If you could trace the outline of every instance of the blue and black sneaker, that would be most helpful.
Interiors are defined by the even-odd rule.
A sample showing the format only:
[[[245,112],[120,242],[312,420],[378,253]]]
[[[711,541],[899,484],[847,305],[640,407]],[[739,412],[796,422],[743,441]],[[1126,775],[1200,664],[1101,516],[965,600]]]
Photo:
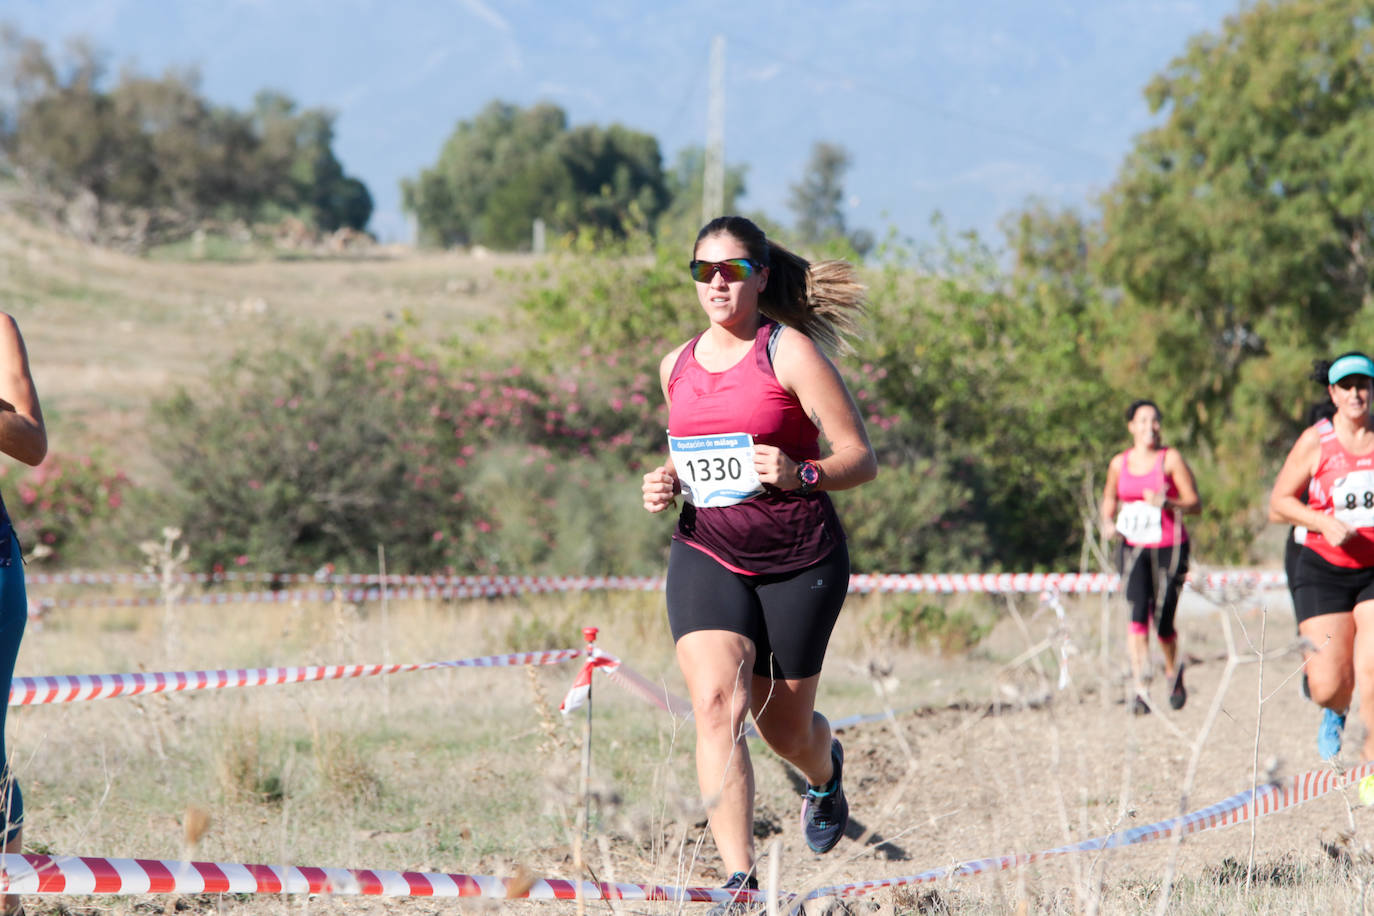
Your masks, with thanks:
[[[707,916],[742,916],[763,911],[764,905],[762,901],[751,899],[739,899],[732,896],[732,899],[718,904],[708,911]],[[723,886],[723,890],[758,890],[757,878],[753,874],[744,872],[734,872]]]
[[[832,850],[842,837],[848,822],[848,804],[842,787],[843,749],[838,739],[832,739],[832,750],[833,776],[827,785],[821,787],[809,786],[805,795],[801,815],[801,823],[808,846],[816,853],[822,854]]]

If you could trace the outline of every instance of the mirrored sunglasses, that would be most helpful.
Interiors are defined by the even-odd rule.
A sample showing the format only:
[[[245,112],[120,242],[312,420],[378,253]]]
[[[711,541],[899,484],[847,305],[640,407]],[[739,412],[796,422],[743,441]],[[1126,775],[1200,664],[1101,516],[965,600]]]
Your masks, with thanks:
[[[727,283],[739,282],[755,274],[761,268],[758,264],[747,258],[734,258],[715,262],[700,260],[692,260],[689,264],[690,273],[696,282],[709,283],[717,271]]]

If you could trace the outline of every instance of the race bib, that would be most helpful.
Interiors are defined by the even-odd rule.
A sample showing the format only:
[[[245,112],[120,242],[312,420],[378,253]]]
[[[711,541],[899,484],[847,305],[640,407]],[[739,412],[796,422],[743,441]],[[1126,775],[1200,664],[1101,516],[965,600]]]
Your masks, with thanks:
[[[1135,545],[1144,545],[1155,544],[1163,540],[1162,508],[1143,501],[1130,501],[1122,504],[1115,523],[1118,531],[1128,543]]]
[[[752,436],[744,433],[682,437],[669,436],[669,449],[686,499],[698,508],[713,508],[733,505],[762,494],[764,490],[754,466]]]
[[[1332,503],[1335,517],[1355,528],[1374,528],[1374,470],[1356,470],[1337,480],[1332,488]]]

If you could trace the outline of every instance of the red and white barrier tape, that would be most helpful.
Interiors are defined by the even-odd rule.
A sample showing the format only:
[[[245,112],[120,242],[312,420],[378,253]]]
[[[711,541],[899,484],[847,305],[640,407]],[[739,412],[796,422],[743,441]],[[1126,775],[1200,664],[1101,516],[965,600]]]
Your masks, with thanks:
[[[1033,853],[1014,854],[968,861],[902,877],[821,888],[811,893],[809,897],[859,896],[887,888],[934,882],[943,879],[1003,870],[1066,854],[1125,847],[1181,834],[1188,835],[1211,829],[1227,827],[1298,806],[1335,790],[1354,787],[1374,772],[1374,762],[1368,762],[1341,773],[1328,769],[1305,772],[1283,783],[1271,784],[1243,792],[1210,806],[1184,815],[1112,834]]]
[[[528,594],[598,590],[662,590],[662,580],[644,580],[648,585],[627,582],[608,584],[610,580],[588,579],[569,586],[560,586],[547,582],[512,582],[436,587],[402,587],[385,589],[387,600],[445,600],[500,597]],[[384,597],[380,586],[361,589],[340,589],[276,590],[249,592],[211,592],[176,597],[174,603],[184,605],[327,603],[339,600],[357,604],[379,601]],[[43,609],[93,607],[146,607],[164,605],[164,598],[158,595],[116,596],[89,598],[37,598],[30,594],[30,604]]]
[[[601,669],[611,681],[624,689],[674,715],[683,718],[690,716],[692,711],[690,702],[674,694],[662,685],[657,685],[643,675],[632,669],[618,658],[591,645],[588,659],[583,665],[560,706],[560,711],[566,716],[583,705],[590,691],[592,671],[596,669]]]
[[[725,902],[738,893],[719,888],[580,882],[558,879],[526,879],[442,873],[174,861],[170,860],[0,854],[0,891],[18,894],[105,894],[114,895],[170,893],[315,894],[555,900],[595,899]],[[1041,851],[977,859],[901,877],[823,887],[807,893],[807,899],[862,896],[880,890],[1013,868],[1061,855],[1126,847],[1164,838],[1230,826],[1296,806],[1339,789],[1353,787],[1374,772],[1374,763],[1366,763],[1339,774],[1331,770],[1309,771],[1286,782],[1248,790],[1200,810],[1133,829]],[[741,892],[740,899],[760,899],[760,892]]]
[[[0,891],[16,894],[168,894],[228,893],[251,894],[317,894],[432,897],[478,897],[502,899],[569,900],[577,898],[579,885],[583,899],[609,899],[720,902],[732,899],[732,892],[717,888],[578,882],[561,879],[520,879],[477,875],[299,866],[255,865],[146,859],[121,859],[90,857],[0,854]]]
[[[457,667],[496,667],[556,664],[581,657],[582,649],[564,649],[477,657],[456,660],[419,663],[367,665],[274,667],[270,668],[125,673],[121,674],[13,677],[7,705],[12,706],[75,702],[142,694],[235,687],[263,686],[360,677]]]
[[[1119,587],[1119,576],[1104,574],[1048,573],[1007,573],[995,574],[852,574],[849,590],[855,593],[1037,593],[1051,590],[1063,593],[1090,594],[1113,592]],[[579,577],[493,576],[445,577],[404,576],[386,578],[414,584],[385,588],[386,598],[397,600],[446,600],[592,591],[661,591],[665,585],[662,577]],[[346,601],[359,604],[381,600],[385,591],[378,583],[365,588],[212,592],[175,598],[177,604],[244,604]],[[1234,586],[1256,589],[1285,588],[1286,576],[1278,571],[1235,571],[1210,573],[1190,578],[1188,585],[1195,589],[1213,589]],[[83,598],[31,598],[31,603],[41,609],[91,607],[138,607],[162,605],[164,598],[154,595]],[[28,584],[153,584],[156,578],[141,579],[138,574],[28,574]],[[273,576],[271,582],[315,581],[310,577]],[[354,580],[380,577],[340,576],[331,579]]]

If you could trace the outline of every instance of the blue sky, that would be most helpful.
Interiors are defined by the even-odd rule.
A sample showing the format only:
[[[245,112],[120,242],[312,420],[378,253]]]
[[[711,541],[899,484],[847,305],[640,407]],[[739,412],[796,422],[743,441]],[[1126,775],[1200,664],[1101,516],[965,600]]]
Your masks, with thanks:
[[[107,53],[112,72],[126,65],[148,74],[174,67],[197,67],[205,96],[243,108],[260,88],[279,88],[305,107],[328,107],[337,113],[335,148],[347,171],[367,183],[377,204],[371,228],[385,240],[408,239],[398,182],[433,163],[453,127],[496,98],[525,106],[546,99],[564,108],[573,124],[622,124],[656,136],[667,166],[684,146],[704,144],[707,132],[708,60],[712,35],[725,35],[725,159],[749,166],[743,210],[761,210],[786,225],[793,219],[785,204],[816,140],[840,144],[851,153],[846,217],[850,226],[926,239],[936,210],[952,228],[995,236],[999,218],[1032,196],[1087,209],[1110,183],[1134,136],[1153,124],[1141,91],[1199,32],[1216,32],[1244,0],[1044,0],[1040,2],[920,0],[762,0],[758,2],[594,0],[173,0],[0,0],[0,18],[54,48],[81,34]]]

